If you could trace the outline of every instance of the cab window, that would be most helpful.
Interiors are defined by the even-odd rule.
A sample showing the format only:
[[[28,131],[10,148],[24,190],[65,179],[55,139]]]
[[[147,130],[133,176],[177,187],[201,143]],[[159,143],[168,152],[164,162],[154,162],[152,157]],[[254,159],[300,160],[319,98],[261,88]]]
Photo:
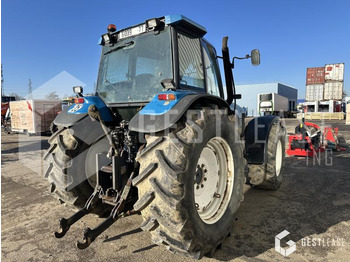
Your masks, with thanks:
[[[199,91],[205,92],[205,85],[203,69],[201,50],[200,39],[191,37],[186,35],[179,32],[178,35],[179,71],[180,71],[180,85],[185,88],[189,88],[196,89]]]
[[[203,54],[204,60],[204,68],[206,75],[206,77],[207,93],[213,95],[221,97],[220,96],[219,85],[219,81],[217,75],[219,74],[217,61],[216,59],[216,55],[215,51],[212,46],[208,45],[205,41],[202,41]]]

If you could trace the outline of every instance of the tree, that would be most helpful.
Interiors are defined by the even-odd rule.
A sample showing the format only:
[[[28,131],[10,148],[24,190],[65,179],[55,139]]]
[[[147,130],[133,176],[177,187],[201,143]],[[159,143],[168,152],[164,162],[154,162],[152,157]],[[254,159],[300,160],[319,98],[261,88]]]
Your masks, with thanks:
[[[45,96],[47,99],[54,100],[59,100],[60,99],[58,95],[57,95],[55,91],[53,92],[52,92],[48,94]]]

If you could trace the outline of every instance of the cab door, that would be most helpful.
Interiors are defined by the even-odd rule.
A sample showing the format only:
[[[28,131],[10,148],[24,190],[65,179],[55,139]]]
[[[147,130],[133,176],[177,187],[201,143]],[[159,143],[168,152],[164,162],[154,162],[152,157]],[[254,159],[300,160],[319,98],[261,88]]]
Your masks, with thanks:
[[[215,50],[214,47],[204,40],[202,40],[202,48],[204,67],[204,71],[206,78],[206,83],[207,93],[213,95],[220,97],[224,99],[224,96],[222,86],[221,76],[219,67],[217,59],[217,55]]]

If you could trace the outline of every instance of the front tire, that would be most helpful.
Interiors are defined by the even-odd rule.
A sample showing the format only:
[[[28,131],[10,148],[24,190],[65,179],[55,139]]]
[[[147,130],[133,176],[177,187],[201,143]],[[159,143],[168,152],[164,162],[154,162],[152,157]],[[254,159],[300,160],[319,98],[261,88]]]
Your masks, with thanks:
[[[153,242],[159,245],[165,245],[168,249],[197,259],[207,254],[212,254],[230,232],[238,208],[243,198],[244,166],[243,154],[241,144],[235,142],[235,138],[239,137],[235,130],[234,118],[225,113],[220,115],[211,112],[208,107],[193,114],[176,129],[170,130],[169,134],[157,134],[146,137],[147,145],[140,153],[137,159],[140,163],[140,173],[133,181],[134,186],[138,186],[139,198],[133,209],[141,211],[144,221],[140,228],[151,232]],[[217,132],[217,127],[221,128],[221,132]]]
[[[275,190],[279,189],[282,183],[283,177],[283,167],[285,156],[285,129],[281,125],[281,121],[276,121],[271,128],[269,133],[267,145],[267,163],[259,165],[251,164],[248,165],[250,181],[251,186],[258,188],[270,190]]]

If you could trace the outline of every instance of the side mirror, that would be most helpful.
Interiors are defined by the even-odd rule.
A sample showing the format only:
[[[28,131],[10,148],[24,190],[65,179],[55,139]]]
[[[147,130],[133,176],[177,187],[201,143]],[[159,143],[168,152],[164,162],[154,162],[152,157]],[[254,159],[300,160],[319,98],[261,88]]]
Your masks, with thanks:
[[[260,53],[258,49],[253,49],[251,52],[251,61],[252,65],[256,66],[260,64]]]
[[[83,91],[83,87],[81,86],[74,86],[73,88],[73,92],[79,96],[82,96]]]

